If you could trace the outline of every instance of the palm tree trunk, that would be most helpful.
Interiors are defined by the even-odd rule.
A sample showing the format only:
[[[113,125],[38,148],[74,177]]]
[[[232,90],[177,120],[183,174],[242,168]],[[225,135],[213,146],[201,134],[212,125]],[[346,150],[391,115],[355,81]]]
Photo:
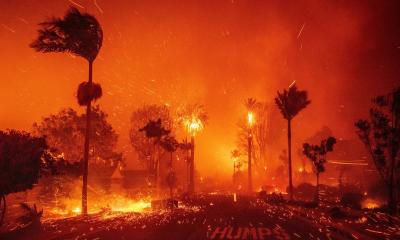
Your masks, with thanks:
[[[289,183],[289,194],[290,200],[293,200],[293,192],[292,175],[292,167],[291,150],[291,121],[289,118],[288,123],[288,159]]]
[[[160,190],[160,161],[159,156],[157,156],[156,163],[156,188],[157,196],[159,199],[161,194],[160,192],[161,188]]]
[[[317,175],[317,179],[316,194],[316,201],[318,205],[319,202],[319,185],[320,187],[319,182],[319,173],[315,174]]]
[[[248,138],[248,192],[251,193],[252,191],[252,157],[252,137],[251,132],[249,129]]]
[[[85,136],[84,153],[83,174],[82,198],[82,213],[83,215],[87,215],[87,194],[88,176],[88,172],[89,150],[90,129],[91,111],[91,101],[89,101],[86,111],[86,125]],[[91,86],[92,83],[92,68],[93,62],[89,60],[89,79],[88,81]]]
[[[190,165],[189,182],[189,194],[194,194],[195,190],[194,175],[194,151],[195,147],[194,136],[192,136],[191,139],[191,148],[192,146],[191,152]]]
[[[172,173],[173,167],[173,153],[171,150],[170,155],[170,170]],[[170,198],[173,199],[173,187],[171,184],[170,189]]]
[[[389,212],[391,215],[395,215],[397,211],[397,203],[395,193],[395,186],[396,186],[395,182],[395,178],[396,158],[395,144],[394,142],[395,138],[393,136],[392,138],[391,145],[389,145],[391,161],[390,177],[389,182]],[[392,111],[392,128],[396,129],[396,122],[395,113],[396,112]]]
[[[1,195],[0,198],[0,206],[2,205],[1,203],[3,203],[3,206],[1,210],[0,211],[1,211],[0,216],[0,227],[2,226],[6,211],[6,200],[5,195]]]

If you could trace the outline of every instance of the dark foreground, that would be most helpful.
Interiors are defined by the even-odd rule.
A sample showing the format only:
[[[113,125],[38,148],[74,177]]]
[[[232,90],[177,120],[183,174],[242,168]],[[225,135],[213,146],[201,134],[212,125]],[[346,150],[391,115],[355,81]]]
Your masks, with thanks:
[[[38,239],[42,240],[51,239],[158,239],[166,240],[172,239],[288,239],[396,239],[398,232],[398,227],[393,223],[389,226],[379,221],[383,219],[364,217],[360,219],[343,219],[334,221],[320,209],[311,210],[282,203],[271,204],[251,198],[238,198],[238,202],[233,202],[232,196],[204,196],[188,203],[179,209],[171,210],[150,211],[146,213],[99,213],[86,218],[76,217],[61,219],[43,219],[42,230],[34,229],[22,231],[16,231],[0,235],[0,239]]]

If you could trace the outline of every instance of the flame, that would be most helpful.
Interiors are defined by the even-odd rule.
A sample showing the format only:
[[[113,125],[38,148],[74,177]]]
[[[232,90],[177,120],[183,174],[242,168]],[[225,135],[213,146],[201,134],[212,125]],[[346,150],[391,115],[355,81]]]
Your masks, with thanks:
[[[380,207],[381,205],[382,204],[378,201],[373,199],[367,198],[367,199],[363,201],[362,206],[364,208],[371,209],[375,209]]]
[[[247,118],[249,126],[252,127],[254,123],[254,116],[252,112],[248,112]]]
[[[148,199],[142,199],[136,200],[125,197],[118,195],[113,195],[109,196],[106,196],[94,199],[93,200],[89,199],[88,212],[90,214],[92,214],[107,210],[107,211],[116,213],[139,212],[144,212],[151,208],[151,201]],[[51,208],[48,212],[53,216],[72,216],[81,214],[81,198],[66,198],[60,200],[58,206]]]
[[[187,129],[188,132],[193,136],[195,136],[197,132],[198,132],[204,128],[202,121],[200,119],[192,117],[190,120],[186,120],[185,125]]]
[[[300,173],[304,171],[304,170],[301,166],[299,169],[298,167],[298,172],[300,172]]]

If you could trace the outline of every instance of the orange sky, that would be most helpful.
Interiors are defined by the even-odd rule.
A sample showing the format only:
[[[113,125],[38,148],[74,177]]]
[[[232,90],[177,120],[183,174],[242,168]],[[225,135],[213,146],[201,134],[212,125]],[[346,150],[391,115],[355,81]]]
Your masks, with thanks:
[[[299,143],[324,125],[329,126],[338,137],[355,138],[353,124],[356,119],[366,115],[371,97],[388,91],[400,82],[400,18],[396,10],[400,7],[398,1],[321,1],[317,0],[297,1],[252,1],[222,0],[174,1],[40,0],[0,1],[0,103],[0,129],[13,128],[30,130],[33,122],[64,107],[79,108],[74,94],[79,83],[87,80],[87,64],[83,59],[65,54],[37,54],[27,46],[36,36],[37,24],[51,16],[62,16],[70,4],[95,15],[103,26],[104,34],[103,46],[94,66],[94,81],[102,84],[104,95],[98,103],[109,113],[111,122],[120,135],[120,145],[124,152],[131,151],[128,134],[130,116],[134,108],[144,103],[168,103],[173,106],[184,103],[199,102],[205,105],[210,117],[209,125],[198,138],[198,167],[203,172],[211,170],[206,167],[213,161],[215,171],[232,166],[228,157],[235,144],[235,125],[239,116],[245,113],[242,104],[244,99],[251,96],[272,103],[277,90],[285,89],[295,79],[300,89],[308,89],[312,104],[294,120],[294,142]],[[287,144],[283,137],[282,146]],[[277,152],[282,149],[270,149]]]

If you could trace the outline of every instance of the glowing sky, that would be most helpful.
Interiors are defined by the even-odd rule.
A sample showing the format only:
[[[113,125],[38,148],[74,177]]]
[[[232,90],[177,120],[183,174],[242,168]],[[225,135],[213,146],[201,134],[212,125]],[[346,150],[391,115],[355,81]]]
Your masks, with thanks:
[[[105,38],[100,54],[94,65],[94,81],[102,84],[104,96],[98,103],[110,114],[110,121],[120,135],[120,147],[125,152],[131,151],[128,137],[130,116],[134,108],[144,103],[167,103],[173,106],[184,103],[196,102],[203,103],[209,113],[209,124],[198,138],[199,169],[204,172],[211,161],[217,164],[214,170],[230,167],[229,153],[234,147],[237,119],[244,114],[243,103],[245,98],[252,97],[272,103],[277,90],[287,88],[295,79],[299,88],[308,90],[313,103],[296,118],[294,125],[294,142],[300,142],[326,124],[338,137],[355,138],[353,124],[356,119],[366,116],[371,97],[388,91],[400,83],[400,26],[399,1],[322,1],[316,0],[294,1],[263,1],[209,0],[187,1],[53,0],[1,0],[0,9],[0,129],[13,128],[30,130],[33,122],[64,107],[79,108],[74,94],[79,83],[87,80],[87,66],[85,60],[65,54],[37,54],[27,46],[35,38],[38,23],[52,16],[62,16],[70,4],[94,14],[102,24]],[[287,141],[282,137],[282,149]],[[280,152],[281,148],[270,150]]]

